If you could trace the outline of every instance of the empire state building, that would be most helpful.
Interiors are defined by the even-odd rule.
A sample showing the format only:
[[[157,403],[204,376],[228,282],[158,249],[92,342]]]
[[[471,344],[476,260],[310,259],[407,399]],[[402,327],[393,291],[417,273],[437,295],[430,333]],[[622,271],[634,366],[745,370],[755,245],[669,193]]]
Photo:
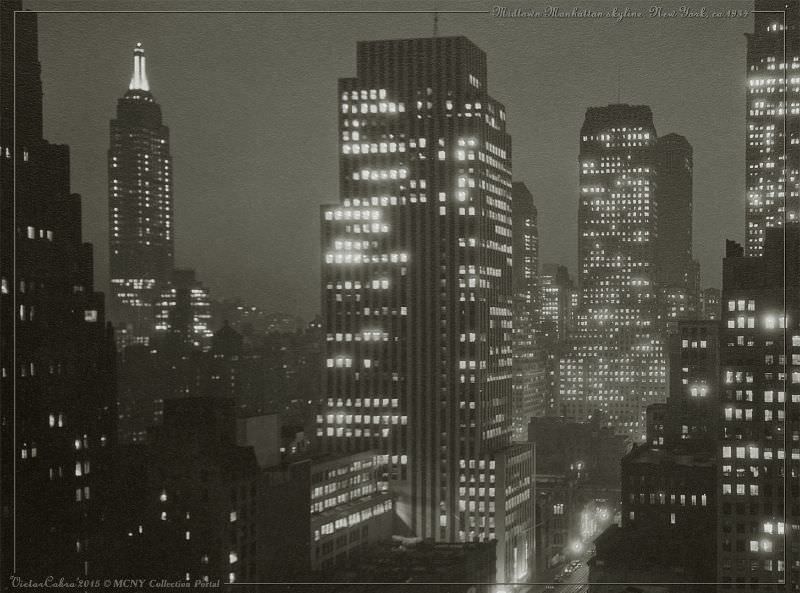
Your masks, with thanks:
[[[169,130],[162,122],[161,108],[152,95],[147,77],[144,49],[139,42],[134,50],[134,68],[128,91],[118,100],[116,118],[110,121],[110,144],[108,155],[109,225],[111,296],[110,316],[119,329],[118,341],[125,343],[147,343],[153,327],[154,302],[161,288],[169,282],[173,268],[174,252],[171,156],[169,150]]]

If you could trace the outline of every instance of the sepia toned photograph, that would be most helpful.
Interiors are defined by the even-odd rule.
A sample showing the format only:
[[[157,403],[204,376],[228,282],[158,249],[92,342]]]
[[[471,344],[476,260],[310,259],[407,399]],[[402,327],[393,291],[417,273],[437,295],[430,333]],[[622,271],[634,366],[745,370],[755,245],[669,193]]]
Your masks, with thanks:
[[[534,0],[496,4],[479,0],[0,0],[0,591],[311,593],[800,593],[800,0],[584,0],[571,4]]]

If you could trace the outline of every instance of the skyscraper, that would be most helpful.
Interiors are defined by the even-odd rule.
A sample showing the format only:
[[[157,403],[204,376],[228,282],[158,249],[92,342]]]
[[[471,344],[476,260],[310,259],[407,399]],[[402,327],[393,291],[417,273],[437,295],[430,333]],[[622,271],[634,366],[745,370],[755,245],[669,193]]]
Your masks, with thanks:
[[[544,264],[540,275],[541,305],[541,319],[542,331],[548,342],[557,342],[565,340],[572,330],[571,323],[573,315],[571,295],[574,290],[574,284],[567,267],[556,264]]]
[[[155,323],[153,337],[171,342],[175,345],[181,344],[185,346],[209,349],[213,334],[211,327],[211,307],[208,289],[196,278],[195,269],[175,269],[169,286],[163,288],[155,305]]]
[[[92,246],[81,239],[81,198],[70,190],[69,146],[51,144],[42,137],[42,95],[36,14],[22,12],[19,0],[0,5],[0,31],[2,64],[0,82],[0,164],[2,223],[0,258],[1,389],[0,426],[2,433],[2,579],[8,582],[9,572],[36,581],[52,574],[69,578],[97,573],[102,543],[97,539],[108,483],[109,451],[115,439],[115,354],[110,327],[105,325],[103,295],[94,291]]]
[[[792,0],[756,0],[754,8],[758,11],[754,15],[754,32],[747,35],[746,174],[746,254],[757,256],[763,254],[766,229],[783,225],[785,221],[800,221],[800,104],[800,4]]]
[[[655,238],[655,280],[658,286],[657,292],[660,303],[659,314],[663,320],[693,317],[698,308],[699,278],[699,265],[692,257],[693,163],[693,149],[685,137],[671,133],[657,139],[654,146],[655,194],[655,216],[657,231]]]
[[[537,214],[532,195],[524,183],[514,182],[512,188],[513,266],[513,317],[514,321],[513,340],[513,432],[515,440],[526,441],[530,417],[545,415],[547,404],[545,365],[545,356],[542,346],[541,317],[541,296],[538,278],[539,274],[538,257],[539,248]]]
[[[381,450],[389,483],[398,495],[398,515],[413,534],[441,541],[498,539],[498,580],[513,581],[528,575],[531,454],[527,447],[512,447],[512,299],[511,140],[506,131],[506,109],[489,95],[486,55],[465,37],[359,42],[357,49],[357,74],[339,82],[340,203],[322,208],[322,281],[324,326],[326,334],[325,408],[319,416],[317,434],[331,450]]]
[[[687,284],[686,271],[691,267],[692,253],[692,192],[693,150],[686,138],[677,134],[671,133],[657,139],[654,146],[657,204],[656,220],[659,232],[655,239],[657,281],[662,284],[679,285]]]
[[[561,359],[559,372],[561,403],[569,419],[584,420],[599,410],[617,430],[639,437],[643,436],[646,405],[665,399],[666,371],[663,340],[657,327],[656,244],[657,235],[656,178],[654,151],[656,134],[650,107],[619,104],[588,109],[580,134],[579,177],[580,190],[579,213],[579,287],[581,298],[576,336],[570,349]]]
[[[125,343],[147,343],[154,326],[154,303],[163,287],[171,278],[174,256],[172,181],[171,158],[169,148],[169,130],[162,122],[161,108],[150,91],[143,48],[138,43],[134,51],[134,68],[128,91],[118,101],[116,119],[111,120],[108,159],[110,270],[111,282],[110,316],[118,327],[118,341]]]
[[[559,378],[559,363],[569,335],[573,332],[573,320],[577,307],[573,307],[573,298],[578,294],[566,267],[555,264],[543,264],[540,276],[540,325],[542,350],[544,351],[545,363],[546,415],[560,415]]]
[[[784,228],[767,229],[761,257],[746,257],[740,244],[728,241],[723,268],[721,352],[721,440],[718,444],[719,532],[718,581],[730,584],[722,590],[767,590],[800,591],[800,415],[800,230],[796,225]],[[774,583],[785,583],[778,589]]]

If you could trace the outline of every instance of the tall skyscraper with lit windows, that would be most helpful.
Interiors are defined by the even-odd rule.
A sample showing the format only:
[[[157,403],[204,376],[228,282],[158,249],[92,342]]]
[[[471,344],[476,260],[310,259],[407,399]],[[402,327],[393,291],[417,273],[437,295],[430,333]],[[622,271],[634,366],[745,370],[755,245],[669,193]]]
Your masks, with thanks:
[[[396,492],[398,518],[416,535],[442,541],[498,540],[498,580],[513,582],[527,577],[532,549],[530,522],[530,448],[512,445],[512,256],[511,141],[506,129],[506,109],[489,95],[486,54],[464,37],[435,38],[363,42],[357,45],[357,76],[339,81],[340,202],[322,209],[322,300],[326,338],[325,405],[317,419],[317,434],[330,451],[380,449],[389,487]]]
[[[561,406],[568,418],[581,422],[599,411],[620,432],[641,438],[645,430],[645,409],[649,404],[664,400],[666,393],[666,366],[663,339],[657,327],[656,253],[657,221],[655,156],[656,134],[650,107],[617,104],[604,107],[589,108],[581,130],[579,164],[579,277],[580,305],[574,339],[560,361],[559,373]]]
[[[719,591],[800,591],[800,355],[800,224],[800,199],[797,192],[800,173],[800,4],[790,0],[755,0],[754,32],[747,35],[747,66],[745,246],[728,240],[723,265],[723,283],[719,306],[721,321],[721,380],[720,437],[717,444],[718,474],[717,580],[722,584]]]
[[[532,195],[524,183],[516,181],[512,187],[513,267],[513,318],[514,322],[513,359],[512,363],[514,376],[513,385],[514,402],[513,411],[513,424],[514,438],[518,441],[526,441],[530,418],[544,416],[548,405],[546,369],[546,356],[544,352],[541,316],[541,293],[539,283],[539,243],[537,210]]]
[[[747,35],[746,176],[746,254],[757,256],[763,253],[766,229],[783,225],[786,220],[800,223],[800,4],[794,0],[756,0],[754,16],[754,32]]]
[[[110,147],[108,153],[110,275],[111,279],[110,316],[117,326],[118,343],[147,343],[154,326],[154,304],[164,286],[171,278],[174,256],[172,181],[171,159],[169,147],[169,130],[162,122],[161,108],[150,91],[143,48],[138,43],[134,51],[134,68],[128,91],[117,102],[117,117],[110,123]]]
[[[721,405],[719,409],[721,432],[718,444],[718,578],[722,591],[800,591],[800,227],[793,225],[783,228],[767,229],[761,256],[746,256],[741,245],[728,241],[723,267],[721,350]]]

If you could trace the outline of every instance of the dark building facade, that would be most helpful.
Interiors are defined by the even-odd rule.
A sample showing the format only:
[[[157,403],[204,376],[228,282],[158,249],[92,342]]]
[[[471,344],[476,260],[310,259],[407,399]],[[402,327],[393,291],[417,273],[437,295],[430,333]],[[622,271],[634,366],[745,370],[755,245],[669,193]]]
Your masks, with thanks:
[[[723,590],[776,590],[797,591],[800,586],[800,425],[800,257],[800,228],[792,223],[782,228],[767,230],[764,246],[758,257],[747,257],[739,244],[729,241],[723,266],[721,350],[721,433],[717,448],[719,458],[718,577]]]
[[[721,293],[719,289],[715,288],[706,288],[701,291],[700,298],[700,302],[698,314],[699,318],[707,320],[719,320],[721,315],[720,301],[721,297]]]
[[[319,588],[320,593],[369,593],[375,590],[375,583],[381,583],[380,590],[389,593],[415,593],[423,589],[431,593],[493,593],[496,589],[496,575],[495,566],[496,542],[448,543],[407,539],[396,541],[385,541],[368,546],[352,564],[329,577],[333,581]]]
[[[800,217],[800,89],[797,77],[800,73],[800,5],[792,0],[755,0],[754,31],[747,36],[746,78],[746,175],[745,250],[747,255],[763,255],[767,228],[782,227],[785,221],[797,221]]]
[[[511,140],[506,130],[506,109],[489,94],[486,55],[464,37],[362,42],[357,45],[357,77],[339,80],[340,203],[322,208],[322,294],[325,340],[324,406],[316,432],[330,450],[380,449],[390,486],[398,494],[397,514],[414,535],[444,542],[498,539],[498,579],[511,582],[527,575],[530,552],[528,513],[530,502],[530,453],[527,447],[512,448],[513,382],[512,356],[513,328]]]
[[[103,568],[107,576],[173,580],[195,586],[214,581],[227,583],[301,580],[308,575],[310,540],[310,464],[306,462],[264,470],[259,467],[254,447],[237,444],[237,422],[233,401],[221,398],[191,398],[168,400],[165,404],[163,424],[155,429],[147,445],[121,446],[116,454],[114,492],[118,502],[111,511],[107,530],[108,558]]]
[[[652,404],[647,409],[647,431],[645,443],[634,447],[621,461],[621,525],[608,528],[596,541],[596,555],[590,566],[591,590],[602,591],[601,583],[622,583],[626,582],[663,583],[670,592],[713,591],[717,573],[714,564],[717,546],[717,465],[716,452],[719,430],[720,395],[719,391],[720,357],[718,321],[682,320],[676,323],[669,337],[669,396],[665,403]]]
[[[668,448],[679,448],[686,451],[712,451],[718,435],[719,417],[719,372],[720,368],[719,323],[715,321],[704,321],[684,320],[678,322],[676,331],[670,336],[669,349],[670,372],[669,377],[669,396],[667,401],[666,438],[664,445]]]
[[[3,395],[0,416],[2,435],[2,579],[12,573],[36,580],[52,574],[73,577],[96,574],[103,543],[97,538],[108,496],[108,453],[115,441],[115,354],[111,330],[106,324],[102,293],[94,291],[92,246],[81,239],[81,197],[71,192],[69,146],[51,144],[42,137],[43,92],[40,71],[36,14],[21,12],[21,2],[9,1],[0,7],[2,50],[0,157],[2,240],[0,263],[0,324],[2,328],[0,383]]]
[[[512,187],[513,267],[513,302],[514,322],[513,357],[512,364],[514,377],[513,388],[514,405],[513,412],[513,436],[515,440],[525,442],[527,435],[527,426],[530,418],[546,415],[548,401],[547,392],[546,359],[541,328],[541,295],[539,281],[538,251],[539,247],[537,212],[532,195],[524,183],[515,182]]]
[[[679,393],[665,404],[654,404],[647,408],[648,426],[646,443],[633,448],[621,461],[621,525],[611,525],[595,541],[596,553],[590,564],[590,591],[606,591],[621,583],[663,584],[666,591],[678,592],[711,592],[715,590],[716,571],[714,565],[717,542],[717,465],[713,435],[708,434],[709,411],[717,410],[718,398],[709,390],[700,403],[689,402]],[[687,375],[699,376],[685,368],[671,369],[671,374],[679,379]],[[681,422],[688,422],[690,427],[701,426],[702,430],[678,431]],[[694,408],[698,413],[698,420],[688,415]],[[708,366],[704,361],[695,367],[702,370]],[[692,361],[683,361],[692,369]]]
[[[616,434],[598,417],[589,422],[581,423],[568,422],[561,418],[533,418],[529,424],[528,441],[536,444],[537,470],[547,474],[565,474],[570,472],[581,473],[583,478],[613,488],[619,488],[620,474],[619,460],[627,453],[630,445],[626,437]]]
[[[658,285],[660,301],[660,315],[663,319],[692,318],[697,310],[699,286],[699,265],[693,260],[692,247],[693,179],[693,149],[685,137],[672,133],[658,138],[654,148],[656,178],[655,193],[655,217],[657,224],[657,234],[655,238],[655,279]]]
[[[629,570],[642,570],[643,566],[659,567],[654,571],[673,571],[688,583],[710,583],[715,581],[714,559],[716,543],[716,466],[713,453],[705,451],[683,453],[677,450],[659,449],[641,445],[633,449],[622,461],[622,533],[627,541],[626,553],[611,549],[604,556],[598,552],[598,557],[620,556],[619,562],[627,564]]]
[[[139,43],[134,51],[134,70],[128,91],[118,100],[116,118],[110,122],[110,144],[108,154],[109,244],[111,288],[109,314],[116,324],[119,344],[140,343],[147,344],[155,322],[153,306],[161,291],[171,280],[174,260],[173,177],[168,128],[163,124],[161,109],[151,92],[147,77],[144,51]]]

